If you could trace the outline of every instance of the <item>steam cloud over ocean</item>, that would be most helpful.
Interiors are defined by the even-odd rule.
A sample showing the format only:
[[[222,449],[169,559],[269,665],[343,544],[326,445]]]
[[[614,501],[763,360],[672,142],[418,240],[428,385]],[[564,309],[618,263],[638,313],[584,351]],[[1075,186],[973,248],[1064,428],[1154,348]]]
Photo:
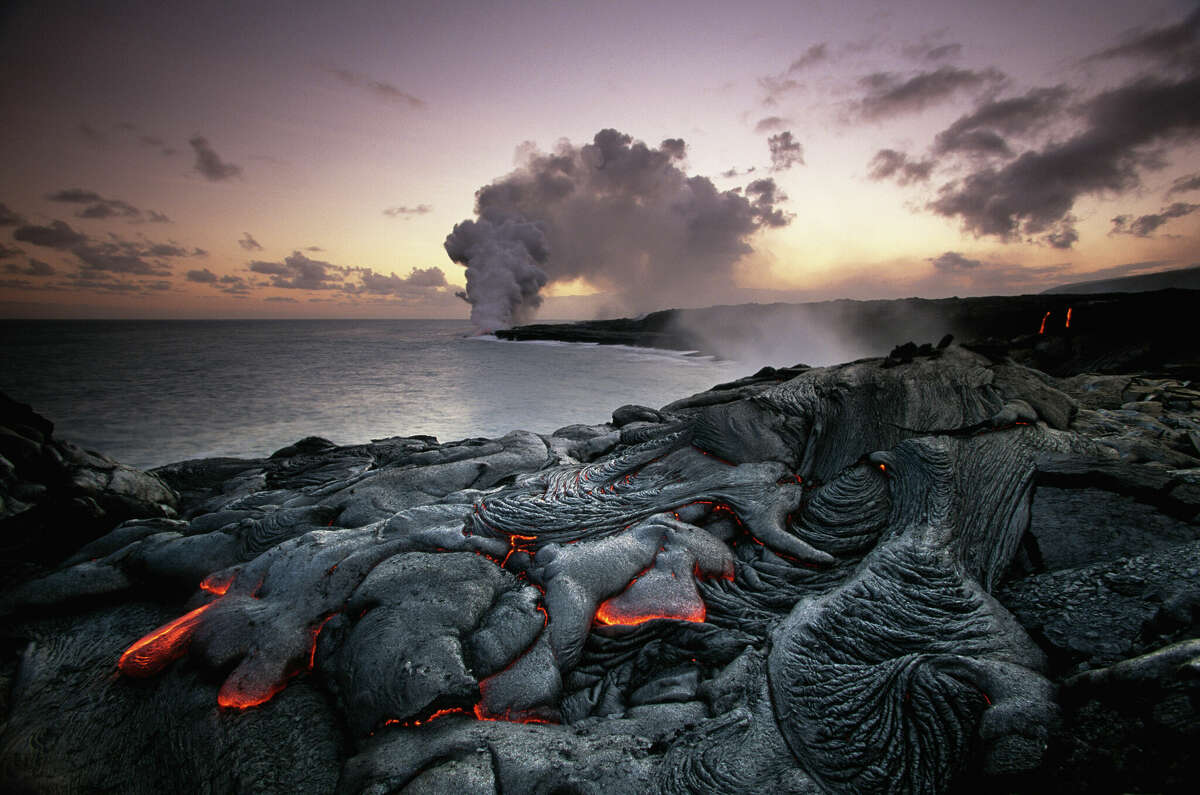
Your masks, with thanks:
[[[527,145],[519,151],[520,167],[476,192],[476,219],[462,221],[446,237],[445,248],[452,261],[466,266],[467,289],[459,295],[472,305],[471,320],[478,328],[488,331],[530,321],[541,304],[541,289],[549,283],[579,279],[614,295],[622,313],[632,314],[691,303],[721,303],[727,298],[739,261],[753,250],[749,239],[758,228],[787,226],[791,217],[775,206],[786,199],[772,178],[756,179],[742,188],[719,191],[708,177],[685,174],[686,144],[682,139],[666,139],[653,148],[615,129],[603,129],[581,147],[563,139],[551,154]]]

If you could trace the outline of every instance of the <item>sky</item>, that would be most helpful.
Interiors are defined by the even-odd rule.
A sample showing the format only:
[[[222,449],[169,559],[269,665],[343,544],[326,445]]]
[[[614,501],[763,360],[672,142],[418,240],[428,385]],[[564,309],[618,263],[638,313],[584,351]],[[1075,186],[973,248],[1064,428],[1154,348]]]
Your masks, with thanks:
[[[0,14],[0,317],[474,317],[478,325],[633,314],[659,308],[720,303],[1029,293],[1062,283],[1200,264],[1200,12],[1196,3],[1171,0],[1031,2],[939,0],[503,2],[220,2],[14,0]]]

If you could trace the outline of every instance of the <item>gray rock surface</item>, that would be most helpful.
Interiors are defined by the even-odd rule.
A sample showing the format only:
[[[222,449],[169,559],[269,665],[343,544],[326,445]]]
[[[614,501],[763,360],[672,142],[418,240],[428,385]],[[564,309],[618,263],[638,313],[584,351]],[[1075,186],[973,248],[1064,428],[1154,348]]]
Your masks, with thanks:
[[[1053,378],[1026,366],[953,346],[910,346],[887,357],[825,368],[773,368],[660,408],[620,406],[611,423],[440,444],[432,437],[396,437],[343,448],[312,436],[262,459],[185,461],[145,474],[53,440],[50,424],[20,404],[5,403],[0,465],[7,564],[0,669],[0,789],[25,791],[538,792],[1182,791],[1195,782],[1200,621],[1200,408],[1187,381],[1130,375]]]

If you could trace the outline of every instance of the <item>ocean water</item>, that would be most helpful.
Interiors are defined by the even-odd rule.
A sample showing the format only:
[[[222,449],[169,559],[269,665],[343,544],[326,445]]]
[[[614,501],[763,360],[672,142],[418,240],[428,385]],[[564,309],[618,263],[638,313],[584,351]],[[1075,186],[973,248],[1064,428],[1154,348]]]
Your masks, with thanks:
[[[187,459],[218,456],[260,457],[311,434],[343,445],[398,435],[431,434],[443,442],[470,437],[496,437],[516,428],[546,433],[569,424],[607,422],[613,410],[626,402],[656,407],[751,372],[735,362],[649,349],[562,343],[520,343],[473,336],[469,322],[452,320],[56,321],[0,321],[0,389],[55,422],[55,435],[143,469]]]

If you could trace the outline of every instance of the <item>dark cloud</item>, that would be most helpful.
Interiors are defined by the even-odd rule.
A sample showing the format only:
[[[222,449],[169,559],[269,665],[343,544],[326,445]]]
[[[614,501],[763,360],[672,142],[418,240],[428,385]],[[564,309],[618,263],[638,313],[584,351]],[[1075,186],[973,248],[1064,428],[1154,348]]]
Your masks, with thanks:
[[[800,87],[800,82],[785,76],[767,76],[758,79],[759,85],[765,93],[763,104],[769,106],[777,105],[780,99],[786,94]]]
[[[1129,215],[1120,215],[1113,218],[1112,223],[1113,227],[1109,234],[1122,234],[1143,237],[1147,237],[1160,227],[1172,219],[1186,216],[1200,209],[1200,205],[1181,202],[1176,202],[1165,208],[1158,213],[1144,215],[1134,218]]]
[[[49,226],[28,225],[17,228],[13,233],[14,239],[39,246],[58,249],[67,249],[85,242],[88,238],[84,234],[77,232],[64,222],[55,219]]]
[[[778,116],[769,116],[762,119],[757,122],[754,129],[756,133],[766,133],[781,130],[789,124],[789,120]]]
[[[982,166],[961,179],[944,184],[928,207],[937,214],[961,220],[964,229],[977,235],[995,236],[1005,240],[1048,233],[1060,241],[1071,227],[1070,210],[1081,195],[1128,191],[1140,185],[1140,171],[1162,165],[1156,146],[1193,140],[1200,134],[1200,75],[1176,81],[1146,77],[1099,94],[1079,108],[1083,129],[1072,137],[1023,154],[1002,167]]]
[[[937,257],[928,259],[938,271],[948,273],[958,273],[975,270],[983,266],[982,261],[968,258],[957,252],[947,251]]]
[[[907,45],[902,48],[903,54],[910,59],[929,62],[933,62],[958,57],[962,50],[962,45],[958,43],[950,43],[939,45],[926,42],[915,44]]]
[[[23,250],[15,247],[10,247],[0,242],[0,259],[11,259],[24,253]]]
[[[97,145],[106,145],[108,142],[108,137],[104,134],[84,122],[80,122],[76,129],[82,136],[90,142]]]
[[[669,154],[672,159],[681,161],[687,158],[687,149],[686,142],[680,138],[669,138],[663,140],[660,144],[660,150]]]
[[[260,251],[264,248],[254,238],[249,232],[243,232],[244,237],[237,241],[240,247],[247,251]]]
[[[413,207],[403,206],[396,206],[384,209],[383,214],[392,218],[401,217],[408,218],[415,215],[423,215],[432,212],[432,206],[425,204],[420,204]]]
[[[171,219],[165,214],[150,210],[147,214],[147,221],[153,223],[172,223]]]
[[[827,42],[822,42],[811,46],[798,58],[793,61],[787,70],[789,74],[797,72],[827,60],[829,59],[828,46]]]
[[[169,266],[154,254],[147,247],[135,242],[116,240],[91,241],[74,246],[70,251],[82,262],[84,271],[102,271],[112,273],[165,276],[172,274]]]
[[[922,284],[927,284],[930,289],[946,290],[947,284],[976,293],[993,294],[1010,293],[1022,289],[1041,289],[1052,280],[1062,277],[1069,271],[1070,265],[1065,263],[1031,267],[1013,263],[999,263],[970,258],[956,251],[946,251],[940,255],[925,260],[933,265],[934,273],[932,279],[918,280]]]
[[[752,182],[747,185],[745,191],[746,197],[751,203],[752,214],[757,224],[764,227],[772,227],[777,228],[785,226],[792,220],[793,216],[774,206],[787,200],[787,196],[782,192],[772,178],[764,178]]]
[[[76,217],[90,219],[126,218],[136,222],[146,220],[153,222],[170,222],[165,215],[150,210],[148,219],[143,216],[142,210],[122,200],[106,198],[94,191],[77,188],[60,190],[47,196],[47,200],[63,203],[88,205],[76,213]]]
[[[7,226],[18,226],[25,223],[24,219],[5,205],[4,203],[0,203],[0,227]]]
[[[254,261],[248,264],[250,271],[270,276],[270,286],[287,289],[324,290],[341,288],[345,277],[352,269],[327,262],[308,258],[299,251],[294,252],[281,262]]]
[[[933,71],[921,73],[906,79],[894,73],[874,73],[860,79],[859,84],[867,90],[867,94],[858,104],[859,115],[868,120],[877,120],[919,111],[929,106],[948,99],[960,91],[977,89],[1002,83],[1005,79],[1003,74],[993,69],[978,71],[947,66],[943,66]]]
[[[427,268],[413,268],[408,275],[403,277],[397,276],[394,272],[387,276],[377,273],[370,269],[362,269],[360,273],[361,285],[348,285],[343,289],[350,294],[389,295],[409,295],[447,286],[443,270],[435,266]]]
[[[956,153],[1010,156],[1012,152],[1003,135],[1022,136],[1042,128],[1062,112],[1070,95],[1069,89],[1061,86],[1033,89],[1022,96],[984,102],[970,113],[961,117],[936,136],[933,149],[936,154]]]
[[[929,179],[935,164],[933,160],[914,161],[905,153],[891,149],[882,149],[877,152],[868,165],[868,178],[874,181],[879,181],[893,178],[901,185],[907,185],[912,183],[925,181]]]
[[[367,76],[349,70],[336,68],[327,70],[346,85],[366,89],[376,97],[393,103],[405,105],[414,108],[423,108],[426,104],[422,99],[402,90],[390,83],[373,79]]]
[[[720,172],[719,176],[723,178],[735,178],[740,176],[744,176],[752,174],[756,172],[757,168],[752,166],[740,172],[736,167],[731,168],[723,172]]]
[[[5,272],[18,275],[38,277],[55,275],[55,270],[52,266],[45,262],[31,258],[28,258],[27,264],[23,266],[10,263],[5,266]]]
[[[1091,56],[1086,60],[1098,60],[1120,58],[1144,58],[1184,67],[1191,71],[1196,69],[1197,58],[1200,54],[1200,8],[1196,8],[1179,23],[1147,31],[1135,31],[1126,35],[1121,43]]]
[[[791,131],[784,131],[768,138],[768,144],[771,162],[771,170],[777,172],[787,170],[796,164],[805,165],[802,145],[794,139]]]
[[[1067,215],[1060,223],[1043,236],[1043,242],[1054,248],[1061,249],[1070,249],[1079,238],[1078,232],[1074,226],[1078,219],[1071,215]]]
[[[317,253],[318,252],[323,252],[326,250],[321,247],[317,246],[309,246],[302,249],[305,251]]]
[[[190,270],[186,272],[186,278],[188,281],[205,284],[216,284],[218,280],[217,275],[206,268],[197,270]]]
[[[241,167],[232,163],[222,161],[205,137],[197,135],[188,140],[195,153],[196,157],[194,169],[207,179],[211,181],[220,181],[239,176],[242,171]]]
[[[103,199],[97,192],[76,188],[72,189],[63,189],[47,196],[46,198],[52,201],[68,203],[77,203],[86,204],[103,201]]]
[[[243,296],[248,295],[251,291],[251,287],[242,277],[230,275],[220,276],[218,283],[218,289],[225,293],[235,296]]]
[[[142,281],[139,283],[144,289],[152,291],[164,291],[172,289],[172,282],[165,280],[154,280],[152,281]]]
[[[290,297],[282,296],[271,296],[263,299],[268,302],[291,303],[298,303],[297,299]]]
[[[1187,192],[1200,189],[1200,173],[1190,175],[1178,178],[1174,181],[1170,189],[1167,191],[1166,196],[1170,196],[1177,193]]]
[[[686,175],[679,166],[673,148],[652,147],[613,129],[598,132],[590,143],[578,146],[564,140],[550,153],[521,149],[522,163],[515,171],[476,192],[477,220],[463,221],[448,236],[445,247],[452,260],[467,266],[468,297],[476,324],[492,329],[528,318],[540,301],[539,290],[546,282],[565,282],[580,278],[601,289],[614,292],[630,312],[719,298],[728,293],[738,261],[753,250],[749,240],[760,228],[784,225],[788,219],[774,204],[783,200],[772,180],[760,180],[742,191],[717,189],[707,177]]]

